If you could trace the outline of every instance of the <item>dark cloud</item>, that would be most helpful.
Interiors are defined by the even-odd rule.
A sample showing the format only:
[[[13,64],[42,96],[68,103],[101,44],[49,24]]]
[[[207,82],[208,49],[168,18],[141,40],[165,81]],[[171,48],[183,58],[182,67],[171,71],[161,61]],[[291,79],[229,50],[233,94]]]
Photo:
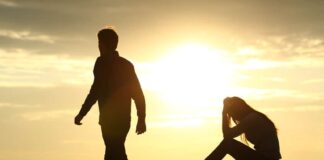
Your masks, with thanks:
[[[9,7],[4,5],[0,5],[0,24],[4,30],[23,31],[29,31],[32,33],[52,36],[58,38],[54,45],[40,44],[39,43],[31,44],[25,41],[14,41],[7,39],[1,39],[2,43],[1,48],[34,48],[34,50],[41,49],[40,53],[48,53],[53,54],[64,53],[74,55],[89,55],[96,51],[96,34],[99,28],[107,24],[115,25],[120,33],[123,45],[121,45],[122,49],[127,52],[143,52],[140,48],[148,48],[144,52],[156,52],[156,48],[162,48],[158,45],[176,43],[177,41],[171,40],[170,36],[179,34],[176,40],[187,39],[195,32],[205,31],[206,36],[203,38],[210,38],[221,35],[225,43],[235,39],[248,44],[252,41],[267,39],[270,36],[285,36],[289,44],[303,37],[307,39],[324,39],[324,35],[323,28],[324,24],[322,12],[324,8],[324,1],[316,0],[307,1],[301,0],[270,1],[266,0],[224,1],[219,0],[215,1],[196,1],[192,0],[168,1],[152,1],[146,0],[140,1],[130,0],[132,1],[102,0],[90,1],[82,0],[78,1],[74,0],[66,1],[17,0],[12,2],[16,7]],[[295,46],[300,45],[300,42],[295,42]],[[295,55],[295,51],[290,54]]]

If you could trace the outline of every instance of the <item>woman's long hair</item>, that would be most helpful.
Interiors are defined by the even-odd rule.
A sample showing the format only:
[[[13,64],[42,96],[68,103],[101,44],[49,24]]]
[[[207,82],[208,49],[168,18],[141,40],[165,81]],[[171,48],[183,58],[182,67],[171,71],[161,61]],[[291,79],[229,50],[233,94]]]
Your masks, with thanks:
[[[230,100],[231,105],[238,107],[239,107],[240,111],[240,114],[245,114],[245,117],[248,114],[253,112],[258,114],[259,115],[264,119],[270,123],[273,126],[274,130],[274,131],[277,135],[277,130],[273,122],[264,114],[256,110],[246,103],[242,98],[238,97],[231,97]],[[234,117],[229,115],[230,117],[230,121],[233,120],[233,121],[236,125],[240,123],[242,117],[238,118],[239,117]],[[241,136],[241,140],[245,142],[248,145],[247,139],[244,133]],[[231,125],[231,124],[232,123],[228,124]]]

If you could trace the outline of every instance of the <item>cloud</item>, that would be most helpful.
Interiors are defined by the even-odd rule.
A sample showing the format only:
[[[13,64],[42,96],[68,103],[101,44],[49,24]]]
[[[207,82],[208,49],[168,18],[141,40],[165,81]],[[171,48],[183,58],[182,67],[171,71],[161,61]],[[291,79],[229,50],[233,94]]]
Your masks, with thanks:
[[[285,64],[284,63],[276,61],[266,60],[259,59],[253,58],[251,58],[246,60],[241,64],[239,64],[238,68],[248,70],[255,70],[259,69],[272,68],[280,67]]]
[[[324,45],[322,53],[322,49],[318,49],[318,51],[313,53],[301,51],[297,55],[291,54],[287,54],[291,52],[279,51],[274,52],[275,48],[269,50],[265,49],[263,54],[255,55],[257,54],[248,54],[240,55],[234,58],[234,65],[237,70],[265,70],[269,71],[272,70],[279,69],[282,71],[286,70],[290,70],[298,68],[305,70],[306,69],[310,70],[311,69],[319,69],[324,68],[324,62],[323,64],[324,56]],[[307,50],[307,48],[304,49]]]
[[[75,111],[73,110],[54,110],[52,111],[42,111],[26,112],[21,114],[21,117],[29,121],[37,121],[47,119],[53,119],[60,118],[66,116],[71,116],[75,114]]]
[[[93,63],[90,59],[74,59],[64,55],[57,56],[55,55],[46,55],[34,54],[28,51],[24,50],[18,49],[11,51],[0,50],[0,69],[1,73],[0,78],[0,86],[9,87],[50,87],[67,84],[70,85],[77,85],[88,84],[90,80],[93,76],[91,74]]]
[[[0,109],[7,108],[12,108],[21,109],[28,108],[32,108],[39,107],[34,105],[21,104],[17,104],[5,102],[0,102]]]
[[[164,41],[170,41],[171,35],[182,33],[187,36],[174,36],[180,39],[185,39],[200,32],[205,35],[206,39],[210,39],[223,34],[222,41],[226,41],[236,37],[242,37],[243,40],[257,40],[259,43],[255,45],[257,47],[265,41],[280,43],[278,39],[289,36],[293,38],[293,34],[305,33],[310,31],[315,32],[318,37],[309,37],[311,39],[317,39],[321,40],[323,23],[317,13],[322,13],[323,7],[322,2],[316,1],[311,3],[304,1],[271,2],[256,0],[251,0],[243,2],[212,1],[214,2],[188,0],[166,3],[163,1],[127,1],[127,2],[111,0],[106,1],[102,0],[90,1],[81,0],[76,3],[73,1],[49,1],[29,0],[27,1],[7,1],[10,2],[17,2],[22,7],[11,9],[5,9],[0,11],[0,25],[7,29],[22,32],[27,28],[30,33],[30,36],[34,36],[43,41],[61,43],[56,41],[64,40],[60,46],[51,49],[55,51],[60,51],[70,52],[67,54],[79,53],[89,54],[94,51],[88,49],[95,46],[95,35],[98,29],[108,23],[117,26],[121,33],[123,41],[127,43],[123,49],[131,52],[144,53],[139,48],[145,48],[147,52],[151,53],[157,50],[161,50]],[[48,38],[39,38],[40,35],[34,35],[34,31],[47,35],[54,35],[61,38],[59,40]],[[265,58],[275,58],[279,59],[285,56],[273,55],[270,52]],[[75,42],[74,39],[81,39],[94,40],[94,42]],[[42,46],[29,44],[35,48],[44,47]],[[74,42],[66,43],[65,40],[69,40],[72,38]],[[147,51],[147,48],[159,48],[155,50]],[[158,36],[154,33],[165,33]],[[313,31],[317,28],[321,29],[319,31]],[[128,49],[133,45],[135,49]],[[299,38],[308,37],[301,35]],[[308,47],[310,53],[312,47]],[[280,50],[281,46],[275,49]],[[287,54],[296,54],[292,52]],[[91,21],[83,21],[87,19]]]
[[[205,122],[201,119],[185,119],[181,120],[165,121],[151,122],[150,125],[151,127],[158,128],[178,128],[185,127],[183,128],[192,127],[198,127],[200,126]]]
[[[11,7],[16,7],[19,5],[17,3],[9,0],[0,0],[0,6]]]
[[[324,78],[318,78],[316,79],[312,79],[306,80],[302,83],[307,84],[323,84],[324,82]]]
[[[267,108],[263,108],[263,111],[270,112],[292,112],[290,111],[299,112],[313,112],[324,111],[324,106],[301,106],[297,107],[279,107]]]
[[[4,30],[0,30],[0,36],[9,38],[14,39],[20,40],[37,41],[41,42],[50,43],[52,44],[55,43],[56,38],[53,37],[48,35],[38,34],[33,33],[29,31],[22,31]]]
[[[195,127],[199,127],[205,124],[209,121],[217,122],[221,120],[221,114],[216,114],[221,112],[219,109],[218,111],[212,112],[202,111],[198,111],[194,113],[190,114],[186,114],[178,112],[172,112],[165,114],[160,114],[152,116],[151,122],[148,124],[150,127],[159,128],[168,128]]]
[[[238,54],[247,58],[263,59],[267,60],[284,61],[290,60],[296,58],[324,58],[324,39],[320,38],[309,37],[306,35],[299,34],[301,35],[282,35],[263,37],[250,42],[244,42],[238,46],[237,52]]]

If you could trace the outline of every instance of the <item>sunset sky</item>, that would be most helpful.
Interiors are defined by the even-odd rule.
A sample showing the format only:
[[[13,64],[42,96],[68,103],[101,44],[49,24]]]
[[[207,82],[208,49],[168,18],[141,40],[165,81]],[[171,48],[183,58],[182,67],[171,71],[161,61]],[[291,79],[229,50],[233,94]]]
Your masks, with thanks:
[[[320,0],[195,0],[130,0],[126,1],[118,0],[0,0],[0,160],[76,160],[103,159],[104,147],[98,123],[98,108],[96,104],[84,119],[82,126],[75,126],[73,122],[74,117],[78,112],[89,90],[93,80],[92,68],[99,54],[96,33],[107,25],[115,27],[120,39],[118,48],[119,54],[133,62],[147,101],[147,132],[139,136],[135,134],[136,113],[133,105],[133,123],[126,142],[127,153],[130,160],[202,160],[213,150],[222,139],[221,120],[222,100],[227,96],[240,96],[256,109],[268,115],[275,122],[278,132],[282,157],[287,160],[322,159],[324,155],[324,64],[324,1]]]

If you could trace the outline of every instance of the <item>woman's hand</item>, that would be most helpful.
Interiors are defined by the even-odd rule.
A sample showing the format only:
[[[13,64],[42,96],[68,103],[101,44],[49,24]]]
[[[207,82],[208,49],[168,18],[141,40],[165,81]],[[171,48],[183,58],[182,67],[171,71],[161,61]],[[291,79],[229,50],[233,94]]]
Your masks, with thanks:
[[[230,97],[226,97],[223,101],[223,116],[227,114],[228,114],[228,108],[230,100]]]
[[[227,137],[228,130],[230,129],[230,118],[228,112],[228,107],[230,98],[228,97],[224,99],[223,104],[222,120],[222,124],[223,136],[226,137]]]

